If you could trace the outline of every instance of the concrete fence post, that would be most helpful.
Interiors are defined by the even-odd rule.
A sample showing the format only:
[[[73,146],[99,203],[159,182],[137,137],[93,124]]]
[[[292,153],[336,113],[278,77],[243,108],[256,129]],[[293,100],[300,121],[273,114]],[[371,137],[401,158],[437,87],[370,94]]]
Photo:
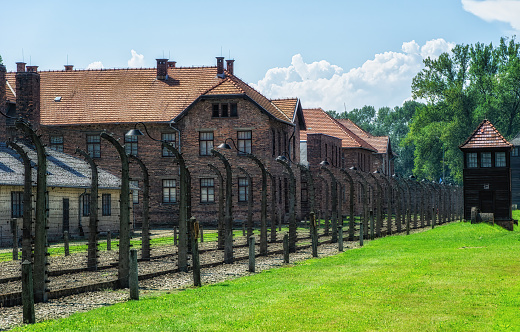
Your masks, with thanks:
[[[288,234],[284,234],[283,241],[283,247],[284,263],[289,263],[289,239]]]
[[[338,229],[338,248],[339,252],[343,252],[344,251],[343,238],[343,228],[341,225]]]
[[[13,244],[12,255],[12,259],[14,260],[18,260],[18,233],[17,220],[16,218],[12,218],[10,222],[11,226],[12,238]],[[0,235],[1,237],[1,232]]]
[[[199,251],[198,245],[199,231],[199,223],[195,217],[191,217],[189,222],[191,235],[192,258],[193,264],[193,278],[195,287],[201,287],[200,262]]]
[[[69,244],[69,236],[68,231],[64,231],[63,235],[64,237],[64,252],[65,256],[69,256],[70,255]]]
[[[111,232],[109,229],[107,232],[107,251],[111,251]]]
[[[318,245],[318,240],[317,227],[315,214],[314,212],[310,212],[310,229],[311,233],[312,249],[312,256],[314,257],[318,257],[317,247]]]
[[[363,246],[363,234],[364,236],[363,227],[363,223],[360,223],[360,231],[359,235],[360,233],[359,238],[360,246]]]
[[[255,273],[255,263],[256,265],[255,258],[255,238],[254,236],[250,236],[248,239],[249,249],[249,272]]]
[[[370,238],[372,241],[375,237],[374,217],[374,213],[373,210],[371,210],[369,211],[370,225]]]
[[[137,251],[137,249],[132,249],[130,250],[129,261],[129,267],[130,265],[129,274],[129,278],[130,298],[132,300],[139,300],[139,293],[138,274]]]
[[[174,246],[177,246],[178,244],[178,227],[176,226],[174,226]]]
[[[22,292],[23,314],[23,323],[28,324],[35,324],[34,296],[33,287],[32,266],[30,261],[26,260],[22,264]]]

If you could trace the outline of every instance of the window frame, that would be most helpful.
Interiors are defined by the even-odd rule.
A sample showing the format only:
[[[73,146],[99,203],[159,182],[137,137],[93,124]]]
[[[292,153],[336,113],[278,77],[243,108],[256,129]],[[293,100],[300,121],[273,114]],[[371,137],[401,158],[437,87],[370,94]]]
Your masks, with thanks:
[[[478,154],[475,152],[468,152],[466,155],[466,162],[467,168],[478,168]]]
[[[139,204],[139,190],[137,189],[130,189],[132,192],[132,203],[135,204]],[[139,187],[139,181],[137,180],[129,180],[130,187],[131,186]]]
[[[49,138],[49,148],[55,150],[55,151],[64,152],[64,139],[63,135],[50,135]],[[58,141],[56,141],[56,139],[61,139]]]
[[[23,217],[23,191],[11,191],[11,218],[18,218]]]
[[[250,190],[249,181],[248,177],[238,177],[238,202],[248,202],[249,198]]]
[[[85,217],[89,217],[90,215],[90,199],[91,195],[90,193],[86,193],[82,195],[82,216]]]
[[[94,159],[101,158],[101,138],[99,134],[87,134],[86,137],[87,153]]]
[[[214,143],[214,132],[212,131],[199,131],[199,156],[211,156],[211,150],[213,149]],[[206,135],[211,135],[211,139],[204,137]]]
[[[175,148],[176,147],[177,141],[176,133],[172,132],[173,133],[161,133],[161,138],[162,142],[174,143],[172,144]],[[164,147],[162,149],[162,157],[174,157],[174,156],[173,152],[168,149]],[[169,138],[165,138],[165,135],[169,135],[168,136],[172,135],[173,139]]]
[[[215,201],[215,183],[214,178],[200,178],[200,203],[214,203]]]
[[[251,154],[252,152],[252,131],[250,130],[241,130],[237,131],[237,147],[239,151],[238,152],[239,155]],[[248,134],[249,136],[250,137],[240,138],[241,134]]]
[[[505,167],[507,166],[506,153],[504,152],[495,152],[495,167],[499,168]],[[499,161],[504,162],[499,164]],[[499,157],[500,155],[500,159]]]
[[[492,153],[490,152],[481,152],[481,159],[480,164],[481,168],[490,168],[493,166],[492,159]]]
[[[162,203],[165,204],[173,204],[177,203],[177,195],[178,195],[176,179],[162,179]]]
[[[124,141],[125,153],[129,155],[139,156],[138,155],[138,136],[136,135],[125,135],[124,137]]]
[[[105,194],[102,194],[102,216],[111,216],[112,207],[111,202],[111,194],[107,193],[103,193]]]

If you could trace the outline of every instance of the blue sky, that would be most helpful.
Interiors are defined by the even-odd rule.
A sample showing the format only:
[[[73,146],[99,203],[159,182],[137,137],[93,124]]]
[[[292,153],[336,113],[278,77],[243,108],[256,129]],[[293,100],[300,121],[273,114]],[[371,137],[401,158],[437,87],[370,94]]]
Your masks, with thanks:
[[[67,61],[77,69],[100,68],[154,67],[156,58],[166,57],[178,62],[179,66],[215,65],[215,55],[235,58],[235,74],[271,98],[299,97],[304,107],[320,107],[342,111],[365,105],[384,106],[397,106],[410,97],[410,85],[413,77],[422,67],[422,59],[428,56],[435,57],[459,43],[497,43],[502,36],[518,35],[520,28],[520,0],[420,0],[270,1],[108,1],[2,1],[0,7],[3,13],[0,23],[0,54],[9,71],[15,70],[15,62],[22,61],[39,66],[39,70],[61,70]]]

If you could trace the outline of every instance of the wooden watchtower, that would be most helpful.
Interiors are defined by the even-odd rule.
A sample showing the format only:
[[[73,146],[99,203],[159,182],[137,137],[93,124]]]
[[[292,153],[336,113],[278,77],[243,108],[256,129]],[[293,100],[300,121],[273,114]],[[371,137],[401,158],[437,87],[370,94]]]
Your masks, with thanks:
[[[512,230],[511,189],[511,168],[510,153],[512,146],[497,130],[488,120],[484,120],[467,140],[459,147],[464,155],[463,181],[464,185],[464,219],[471,219],[471,207],[477,207],[481,213],[493,213],[495,222],[504,227]]]

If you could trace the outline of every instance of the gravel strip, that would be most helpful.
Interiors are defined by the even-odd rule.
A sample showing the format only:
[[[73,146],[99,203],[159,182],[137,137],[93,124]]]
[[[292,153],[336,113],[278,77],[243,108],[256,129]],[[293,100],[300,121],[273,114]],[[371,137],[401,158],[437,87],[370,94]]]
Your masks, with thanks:
[[[83,293],[51,300],[46,303],[35,303],[35,314],[37,322],[46,320],[66,317],[77,312],[84,312],[96,308],[110,305],[129,300],[129,289],[120,289]],[[177,289],[187,288],[193,285],[192,273],[179,272],[160,276],[139,282],[141,296],[156,295]],[[222,264],[215,267],[201,269],[202,284],[212,284],[253,274],[248,271],[248,261],[244,260],[229,264]],[[117,277],[117,268],[93,272],[85,272],[51,278],[50,287],[56,289],[65,285],[71,286],[86,280],[90,283],[94,283]],[[0,308],[0,332],[22,324],[22,306]],[[168,257],[148,262],[139,262],[139,274],[175,268],[177,266],[175,257]],[[265,256],[256,258],[256,272],[283,266],[283,254]],[[201,255],[201,264],[223,261],[223,251],[210,251]],[[321,244],[318,248],[318,254],[321,258],[339,253],[337,244]],[[72,265],[75,259],[73,255],[65,257],[52,257],[51,266],[65,266],[69,268],[82,265]],[[312,258],[311,248],[305,248],[290,255],[290,264],[307,259]],[[15,275],[19,275],[20,267],[19,262],[6,262],[1,265],[4,278],[4,271],[12,271]],[[113,252],[100,252],[100,260],[103,264],[111,262],[117,258],[117,251]],[[243,248],[235,248],[234,255],[239,257],[248,255],[248,247]],[[20,288],[19,282],[14,282],[10,285],[2,284],[0,293],[6,293],[4,287]],[[345,250],[359,247],[359,242],[344,242]],[[269,252],[281,249],[283,245],[269,243]],[[208,249],[215,248],[215,242],[201,244],[201,249]],[[421,232],[430,228],[412,229],[411,233]],[[172,247],[162,249],[171,252]],[[234,244],[241,244],[239,240]],[[82,256],[78,259],[83,260]]]

